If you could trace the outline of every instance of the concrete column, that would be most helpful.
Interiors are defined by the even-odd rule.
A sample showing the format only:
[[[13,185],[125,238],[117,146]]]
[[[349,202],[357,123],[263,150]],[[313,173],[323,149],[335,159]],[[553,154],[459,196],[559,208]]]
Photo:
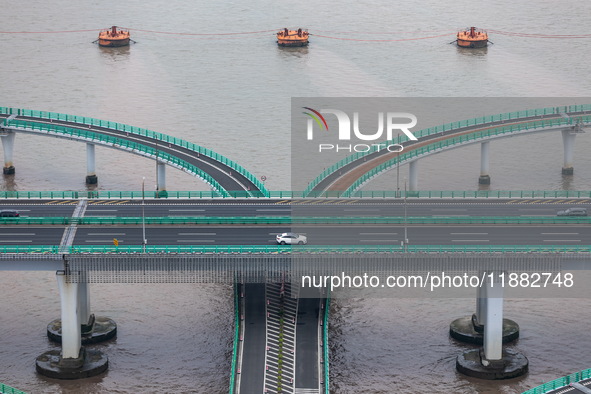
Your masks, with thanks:
[[[417,191],[418,189],[418,160],[414,160],[409,163],[409,191]]]
[[[97,184],[98,180],[96,173],[95,147],[95,145],[88,142],[86,146],[87,148],[87,169],[86,184]]]
[[[88,283],[78,283],[78,313],[81,325],[86,325],[89,321],[91,315],[90,310],[90,299],[89,288]]]
[[[162,192],[166,192],[166,164],[164,163],[158,162],[157,165],[157,189],[159,194]]]
[[[476,311],[474,315],[473,322],[476,331],[482,331],[483,327],[486,322],[486,292],[484,287],[477,287]]]
[[[502,359],[503,331],[503,290],[500,283],[493,281],[487,281],[486,290],[486,306],[485,319],[486,323],[484,327],[484,352],[483,365],[485,365],[485,360],[493,361]]]
[[[66,274],[62,271],[58,271],[56,275],[59,289],[61,304],[62,344],[62,358],[68,358],[75,359],[79,358],[81,346],[81,331],[80,320],[78,314],[78,283],[68,283]]]
[[[9,175],[15,174],[15,169],[13,163],[13,153],[14,149],[15,133],[10,131],[5,135],[1,136],[4,154],[4,161],[3,174]]]
[[[562,168],[562,175],[573,175],[574,171],[573,165],[574,153],[574,145],[576,134],[572,130],[566,129],[562,131],[562,135],[564,151],[564,164]]]
[[[486,184],[486,185],[490,184],[489,165],[489,160],[490,142],[486,141],[481,143],[481,168],[479,180],[479,184]]]

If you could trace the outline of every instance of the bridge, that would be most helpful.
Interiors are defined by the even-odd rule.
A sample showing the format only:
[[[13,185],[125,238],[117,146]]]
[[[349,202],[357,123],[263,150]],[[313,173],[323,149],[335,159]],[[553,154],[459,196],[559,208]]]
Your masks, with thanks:
[[[451,335],[482,343],[482,359],[471,350],[458,356],[457,367],[461,373],[488,379],[507,378],[525,373],[529,362],[519,353],[507,355],[502,344],[508,341],[502,307],[503,292],[490,274],[516,274],[543,271],[552,276],[586,268],[591,256],[589,218],[556,217],[556,210],[591,204],[591,193],[574,191],[417,191],[416,161],[419,157],[476,142],[482,143],[481,182],[488,177],[488,140],[533,131],[562,130],[565,152],[564,174],[572,173],[572,149],[574,138],[590,120],[591,106],[571,106],[497,115],[440,126],[418,132],[419,142],[396,140],[405,147],[405,154],[387,154],[385,150],[354,155],[327,169],[302,192],[267,191],[258,180],[239,165],[205,148],[162,134],[117,123],[68,115],[0,107],[5,174],[14,173],[12,147],[17,132],[43,134],[87,143],[87,182],[96,182],[94,145],[99,144],[149,157],[158,161],[158,190],[152,194],[141,192],[0,192],[4,207],[20,210],[21,218],[3,218],[0,222],[0,270],[45,270],[57,272],[62,308],[59,332],[53,333],[62,343],[62,352],[46,352],[37,359],[37,369],[47,376],[72,379],[97,374],[107,369],[107,357],[81,343],[104,320],[91,314],[89,288],[91,283],[226,283],[234,285],[235,331],[230,393],[260,392],[329,393],[328,336],[329,291],[327,285],[303,289],[304,276],[332,277],[343,271],[354,277],[416,275],[426,278],[433,272],[460,272],[483,280],[473,294],[476,299],[475,315],[450,324]],[[409,192],[390,191],[358,192],[359,188],[372,177],[405,161],[410,162],[411,180]],[[214,190],[207,192],[171,192],[166,189],[164,165],[171,165],[204,180]],[[310,243],[299,248],[274,245],[274,235],[291,229],[307,234]],[[511,321],[513,339],[519,327]],[[116,327],[106,327],[112,336]],[[249,198],[228,200],[219,197]]]
[[[15,170],[13,152],[16,133],[29,133],[68,139],[86,143],[87,157],[87,169],[86,184],[96,184],[98,180],[95,161],[95,146],[99,145],[128,152],[157,160],[157,189],[160,197],[166,195],[166,165],[175,167],[200,179],[225,196],[231,191],[236,195],[247,196],[266,196],[267,192],[263,184],[252,174],[235,162],[209,149],[171,136],[124,124],[85,117],[42,111],[0,107],[0,120],[4,120],[0,126],[0,134],[4,151],[4,162],[3,173],[7,175],[14,174]]]
[[[452,149],[476,143],[481,143],[481,163],[479,184],[490,184],[490,168],[489,161],[491,140],[529,133],[535,133],[559,130],[562,134],[564,149],[564,164],[561,172],[566,175],[572,175],[574,171],[574,143],[576,135],[583,132],[583,127],[591,122],[591,104],[587,104],[526,110],[481,117],[441,125],[421,130],[413,133],[418,140],[413,142],[406,135],[398,136],[392,140],[373,145],[369,150],[356,153],[343,159],[326,169],[309,183],[303,194],[309,197],[324,195],[363,196],[358,190],[371,179],[402,164],[409,163],[409,190],[418,192],[418,163],[420,158]],[[386,147],[393,144],[401,144],[404,148],[402,152],[389,152]]]
[[[425,275],[430,272],[459,271],[478,276],[482,271],[516,273],[542,271],[550,273],[570,272],[591,258],[589,218],[556,218],[556,211],[569,207],[591,205],[591,193],[578,191],[565,199],[566,192],[546,192],[551,198],[536,198],[536,192],[513,192],[527,198],[479,197],[431,198],[311,199],[248,199],[244,200],[206,199],[140,199],[139,194],[121,193],[118,199],[69,199],[66,192],[61,199],[9,199],[7,191],[2,206],[19,210],[22,218],[3,218],[0,224],[1,254],[0,268],[6,270],[56,270],[62,301],[62,355],[43,354],[54,362],[60,358],[78,360],[80,352],[81,322],[88,323],[90,318],[89,286],[93,283],[181,282],[186,283],[226,283],[235,285],[235,346],[231,392],[286,392],[303,393],[328,392],[327,314],[329,310],[325,290],[311,294],[298,294],[303,276],[330,276],[343,271],[353,276],[365,274],[378,276],[408,274]],[[475,310],[490,328],[484,333],[483,344],[491,360],[503,349],[502,305],[479,305]],[[299,248],[274,244],[274,235],[290,228],[305,229],[310,244]],[[297,206],[305,206],[307,216],[298,216]],[[483,295],[472,288],[474,298],[483,299]],[[74,307],[84,304],[84,317]],[[112,237],[117,237],[118,245],[112,243]],[[462,362],[472,357],[468,352]]]

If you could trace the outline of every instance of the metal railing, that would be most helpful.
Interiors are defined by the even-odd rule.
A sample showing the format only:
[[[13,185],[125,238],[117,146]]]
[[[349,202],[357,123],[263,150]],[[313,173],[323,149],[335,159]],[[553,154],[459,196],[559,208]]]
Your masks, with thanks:
[[[547,393],[560,388],[567,386],[571,383],[591,378],[591,369],[586,369],[551,381],[526,391],[521,394],[542,394]]]
[[[513,133],[519,131],[561,126],[573,124],[573,118],[560,118],[556,119],[548,119],[519,124],[497,127],[449,138],[444,140],[411,150],[406,153],[402,153],[390,160],[374,168],[363,175],[352,184],[344,193],[345,196],[351,195],[366,182],[380,173],[389,169],[396,165],[433,152],[439,151],[451,146],[480,140],[489,137]],[[591,115],[587,115],[576,118],[585,123],[591,122]]]
[[[329,349],[328,340],[329,342],[328,326],[330,311],[330,289],[328,289],[325,304],[323,320],[323,330],[322,334],[323,346],[324,374],[324,394],[330,394],[329,388],[330,384],[329,367]]]
[[[503,190],[481,191],[430,190],[425,191],[406,191],[407,198],[447,198],[470,199],[513,199],[536,198],[591,198],[591,191],[563,190],[519,190],[507,191]],[[70,200],[83,198],[92,199],[142,199],[142,191],[102,191],[0,191],[0,199],[43,199]],[[303,199],[308,200],[312,198],[325,199],[344,199],[348,200],[362,198],[397,198],[404,199],[405,191],[373,191],[357,191],[353,197],[342,191],[336,191],[312,193],[304,199],[304,191],[269,191],[267,196],[258,198],[273,199]],[[224,193],[213,191],[167,191],[167,196],[158,196],[156,191],[145,191],[143,197],[150,199],[199,199],[228,198],[245,199],[254,198],[249,191],[228,191]]]
[[[419,138],[440,133],[463,129],[467,127],[523,119],[539,116],[556,115],[563,113],[581,113],[587,111],[591,111],[591,104],[578,105],[555,107],[550,107],[505,113],[494,115],[479,117],[440,125],[421,130],[413,133],[417,138]],[[313,180],[310,183],[304,192],[306,196],[321,182],[328,176],[350,163],[383,149],[387,146],[393,144],[399,144],[409,140],[406,135],[402,135],[390,140],[372,146],[370,150],[363,152],[359,152],[344,158],[326,169]]]
[[[403,248],[399,245],[300,245],[292,247],[288,245],[219,245],[215,246],[203,245],[146,245],[145,252],[149,254],[253,254],[328,253],[383,253],[404,252]],[[444,252],[473,253],[527,253],[531,252],[548,253],[591,253],[591,245],[407,245],[406,250],[411,253],[440,253]],[[140,245],[123,245],[73,245],[62,249],[57,245],[0,245],[0,254],[33,254],[37,255],[76,254],[142,254],[144,247]]]
[[[69,122],[87,126],[96,126],[148,137],[170,144],[182,147],[198,153],[213,159],[229,167],[242,175],[254,184],[265,196],[267,192],[264,184],[251,173],[235,162],[209,149],[193,143],[168,135],[141,128],[119,123],[92,118],[51,112],[22,109],[6,107],[0,107],[0,114],[26,116],[51,120],[57,120]],[[16,120],[11,120],[10,125],[15,124]]]
[[[0,394],[26,394],[26,393],[22,391],[2,383],[0,383]]]
[[[219,216],[212,217],[200,216],[182,217],[177,217],[4,217],[0,218],[0,225],[68,225],[72,224],[85,225],[137,225],[141,224],[154,225],[232,225],[236,224],[265,225],[294,225],[317,224],[405,224],[512,224],[516,225],[537,224],[591,224],[591,217],[547,216],[459,216],[439,217],[423,216],[419,217],[412,216],[408,217],[396,216],[389,217],[383,216],[362,217],[352,216],[324,216],[320,217],[296,216]]]
[[[239,299],[238,284],[235,283],[233,287],[234,287],[234,324],[235,328],[234,333],[231,368],[229,394],[234,394],[235,390],[237,366],[239,335],[240,322],[239,315]]]

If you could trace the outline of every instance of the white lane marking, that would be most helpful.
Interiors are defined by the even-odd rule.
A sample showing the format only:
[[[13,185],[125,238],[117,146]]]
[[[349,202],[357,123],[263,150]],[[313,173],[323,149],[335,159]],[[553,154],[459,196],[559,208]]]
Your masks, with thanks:
[[[488,235],[488,233],[449,233],[452,235]]]
[[[188,236],[193,235],[213,236],[217,235],[217,233],[216,233],[178,233],[178,235]]]
[[[11,242],[9,243],[18,242],[24,242],[22,243],[26,242],[30,243],[33,241],[31,240],[0,240],[0,242]]]
[[[114,241],[111,239],[107,239],[109,240],[87,240],[84,242],[91,243],[103,243],[110,244]],[[120,243],[124,242],[120,240],[119,240]]]
[[[398,240],[394,239],[389,239],[385,240],[360,240],[360,242],[384,242],[388,243],[399,242]]]
[[[174,212],[202,212],[206,210],[204,209],[170,209],[167,211]]]
[[[182,243],[180,242],[186,243],[190,243],[207,242],[215,242],[215,240],[206,240],[192,239],[190,240],[177,240],[177,242]]]
[[[358,208],[360,209],[344,209],[344,211],[380,211],[380,209],[363,208]]]
[[[37,234],[33,233],[9,233],[11,234],[7,234],[5,235],[16,236],[24,236],[33,235],[33,236]],[[4,235],[3,233],[2,235]]]
[[[256,209],[256,211],[260,211],[261,212],[265,211],[274,212],[291,212],[291,209]]]
[[[396,235],[399,233],[392,232],[394,233],[386,232],[377,232],[373,233],[374,232],[370,233],[358,233],[361,235]]]
[[[540,233],[543,235],[579,235],[579,233]]]
[[[564,239],[560,240],[543,240],[543,242],[581,242],[581,240],[567,240]]]
[[[490,240],[480,240],[471,239],[467,240],[450,240],[453,242],[490,242]]]
[[[122,235],[126,235],[126,233],[89,233],[86,235],[91,236],[105,236]]]
[[[433,208],[430,210],[435,211],[467,211],[467,209],[455,208]]]
[[[86,212],[108,212],[110,211],[115,212],[119,211],[116,209],[87,209]]]

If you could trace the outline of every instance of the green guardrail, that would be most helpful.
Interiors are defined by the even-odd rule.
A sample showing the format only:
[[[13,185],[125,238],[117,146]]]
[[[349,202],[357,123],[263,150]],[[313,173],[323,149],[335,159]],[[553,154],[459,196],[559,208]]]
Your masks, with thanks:
[[[340,217],[309,217],[287,216],[244,216],[238,217],[230,216],[202,217],[197,217],[63,217],[6,217],[0,218],[0,225],[68,225],[72,224],[85,225],[187,225],[191,224],[204,225],[293,225],[316,224],[394,224],[398,225],[405,224],[511,224],[519,225],[524,224],[591,224],[591,217],[543,216],[500,216],[496,217],[464,216],[434,217],[386,217],[382,216],[368,217],[356,217],[352,216]]]
[[[586,369],[551,381],[526,391],[521,394],[543,394],[567,386],[571,383],[591,378],[591,369]]]
[[[231,368],[230,381],[229,394],[234,394],[235,390],[236,381],[237,363],[238,354],[239,332],[240,327],[239,310],[239,296],[238,285],[236,282],[234,285],[234,326],[235,328],[234,333],[233,346]]]
[[[99,141],[104,144],[141,154],[157,157],[161,160],[194,174],[210,185],[220,193],[226,194],[225,189],[212,177],[207,173],[198,167],[187,162],[177,157],[151,147],[128,140],[120,138],[80,129],[50,124],[40,123],[18,120],[12,120],[10,125],[26,129],[36,130],[55,133],[78,138],[90,141]]]
[[[329,324],[330,304],[330,289],[327,289],[327,294],[325,304],[324,314],[323,319],[323,328],[322,332],[323,348],[324,372],[324,394],[330,394],[329,390],[330,386],[329,365],[329,339],[328,328]]]
[[[43,199],[58,200],[97,199],[101,200],[108,199],[167,199],[208,199],[227,198],[248,199],[252,198],[277,199],[341,199],[350,200],[362,198],[405,198],[405,191],[356,191],[354,198],[342,191],[315,192],[304,198],[304,191],[269,191],[269,195],[265,197],[252,195],[250,191],[229,191],[222,193],[215,191],[167,191],[166,196],[158,196],[156,191],[23,191],[0,191],[0,199]],[[513,199],[536,198],[591,198],[591,191],[563,190],[546,191],[542,190],[520,190],[506,191],[502,190],[482,191],[426,190],[428,191],[406,191],[406,198],[435,198],[482,199]]]
[[[0,383],[0,394],[27,394],[27,393],[2,383]]]
[[[510,134],[518,131],[568,125],[573,125],[573,118],[566,119],[561,117],[557,119],[542,120],[506,126],[496,127],[450,138],[408,151],[407,153],[403,153],[392,159],[374,168],[363,175],[348,188],[344,194],[345,196],[353,194],[355,190],[362,186],[366,182],[380,173],[389,169],[400,163],[405,162],[426,154],[444,149],[444,148],[458,144],[480,140],[484,138],[499,135]],[[591,115],[587,115],[576,118],[585,123],[591,122]]]
[[[591,111],[591,104],[586,104],[582,105],[578,105],[555,107],[550,107],[505,113],[474,118],[445,124],[432,127],[412,133],[418,138],[449,131],[460,130],[467,127],[481,125],[498,122],[511,121],[538,116],[558,115],[562,113],[581,113],[585,111]],[[394,144],[399,144],[409,140],[405,135],[386,141],[371,147],[371,149],[365,152],[359,152],[344,158],[326,169],[313,180],[310,183],[304,192],[306,196],[321,182],[329,175],[350,163],[384,148],[389,145]]]
[[[263,195],[267,195],[267,191],[263,183],[252,174],[240,165],[220,154],[199,145],[168,135],[141,128],[119,123],[92,118],[44,111],[40,111],[5,107],[0,107],[0,114],[26,116],[51,120],[56,120],[65,121],[87,126],[96,126],[152,138],[167,144],[173,144],[193,151],[213,159],[226,165],[242,175],[256,185]],[[10,125],[15,125],[16,120],[11,120]],[[5,120],[4,125],[7,125]]]
[[[274,254],[307,253],[384,253],[403,252],[401,245],[300,245],[292,247],[288,245],[219,245],[215,246],[197,245],[178,246],[174,245],[146,245],[145,252],[151,254]],[[591,253],[591,246],[573,245],[407,245],[407,253],[445,253],[449,252],[466,253],[527,253],[531,252],[546,253]],[[43,254],[47,255],[72,254],[139,254],[143,253],[143,245],[123,245],[118,246],[110,245],[75,245],[62,249],[56,245],[0,245],[0,253],[7,254]]]

